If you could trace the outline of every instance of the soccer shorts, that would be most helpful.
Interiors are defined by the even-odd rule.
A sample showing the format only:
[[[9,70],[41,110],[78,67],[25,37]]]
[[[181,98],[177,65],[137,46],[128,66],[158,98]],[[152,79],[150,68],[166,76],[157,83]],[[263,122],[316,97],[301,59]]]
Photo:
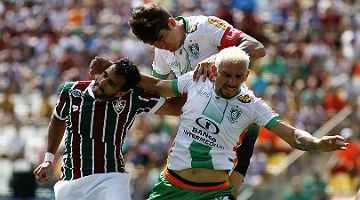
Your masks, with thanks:
[[[120,196],[122,200],[131,200],[130,191],[130,173],[123,173],[113,172],[111,173],[107,173],[95,174],[87,176],[74,180],[69,181],[63,180],[58,181],[54,186],[55,198],[57,200],[119,200]]]
[[[228,180],[222,183],[214,184],[210,185],[206,184],[196,184],[196,186],[188,183],[190,182],[185,183],[183,179],[181,180],[173,175],[167,168],[159,175],[158,183],[154,185],[153,191],[148,199],[149,200],[210,200],[235,200],[231,192],[233,187]]]

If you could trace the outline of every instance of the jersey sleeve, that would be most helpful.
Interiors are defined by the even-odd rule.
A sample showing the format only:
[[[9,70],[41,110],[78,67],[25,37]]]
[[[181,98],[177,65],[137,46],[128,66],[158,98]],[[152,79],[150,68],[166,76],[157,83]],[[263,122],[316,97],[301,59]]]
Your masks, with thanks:
[[[210,42],[211,42],[215,43],[218,48],[219,52],[222,49],[232,46],[236,45],[239,38],[243,32],[235,28],[231,25],[225,21],[221,19],[214,16],[208,16],[207,21],[206,28],[208,33],[212,33],[213,34],[209,34]]]
[[[275,125],[279,122],[281,121],[278,114],[271,108],[268,106],[266,102],[265,102],[260,98],[256,98],[255,97],[253,106],[254,122],[255,122],[261,126],[263,126],[271,130],[273,127]]]
[[[136,101],[138,101],[139,102],[134,102],[134,104],[138,105],[137,112],[138,110],[138,113],[144,112],[148,112],[154,114],[165,102],[165,98],[158,96],[150,94],[138,88],[136,93],[137,95]]]
[[[60,90],[58,100],[56,104],[53,112],[54,116],[61,120],[65,120],[67,117],[69,113],[70,99],[69,90],[71,90],[71,89],[74,84],[74,82],[66,82]]]
[[[157,78],[163,79],[167,79],[171,72],[171,68],[166,64],[166,61],[164,57],[161,53],[161,50],[156,48],[155,47],[154,54],[154,59],[152,65],[153,70],[152,71],[152,75]]]
[[[185,97],[187,94],[189,89],[194,82],[193,79],[193,71],[191,71],[187,73],[178,77],[178,79],[176,79],[172,80],[172,87],[174,94],[178,97]]]

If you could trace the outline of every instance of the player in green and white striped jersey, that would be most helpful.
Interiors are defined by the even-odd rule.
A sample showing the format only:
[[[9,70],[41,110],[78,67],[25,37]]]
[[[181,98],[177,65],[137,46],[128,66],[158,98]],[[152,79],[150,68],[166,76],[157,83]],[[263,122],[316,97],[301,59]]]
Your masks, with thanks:
[[[169,153],[167,167],[161,175],[149,199],[170,199],[174,200],[187,199],[199,200],[204,199],[234,199],[231,193],[232,188],[228,181],[229,173],[235,165],[234,160],[236,156],[236,146],[245,129],[254,122],[272,131],[292,146],[292,147],[306,151],[318,150],[323,151],[345,150],[348,144],[344,142],[344,138],[338,135],[334,136],[325,136],[320,139],[313,137],[310,133],[295,128],[283,122],[276,113],[259,98],[255,97],[252,91],[240,86],[248,77],[249,56],[243,51],[236,47],[230,47],[223,50],[217,55],[215,63],[218,75],[214,83],[208,80],[201,82],[194,82],[192,71],[172,81],[161,80],[143,75],[140,86],[146,90],[156,94],[169,97],[176,96],[186,96],[187,100],[182,109],[183,113],[180,118],[179,128],[172,147]]]

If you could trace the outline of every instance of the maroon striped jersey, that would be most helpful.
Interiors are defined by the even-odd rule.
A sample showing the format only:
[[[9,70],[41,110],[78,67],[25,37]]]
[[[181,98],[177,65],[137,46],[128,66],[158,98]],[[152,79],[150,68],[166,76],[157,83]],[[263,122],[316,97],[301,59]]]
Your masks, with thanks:
[[[61,120],[66,120],[66,126],[65,144],[66,150],[63,157],[63,163],[61,169],[62,173],[61,180],[71,180],[97,173],[120,172],[124,172],[124,161],[122,153],[122,146],[126,134],[134,122],[136,115],[142,112],[149,112],[154,113],[164,102],[164,98],[148,94],[139,88],[131,89],[128,94],[120,98],[110,101],[100,101],[96,100],[91,89],[95,81],[81,81],[77,82],[69,82],[65,83],[60,92],[58,101],[55,107],[54,115]]]

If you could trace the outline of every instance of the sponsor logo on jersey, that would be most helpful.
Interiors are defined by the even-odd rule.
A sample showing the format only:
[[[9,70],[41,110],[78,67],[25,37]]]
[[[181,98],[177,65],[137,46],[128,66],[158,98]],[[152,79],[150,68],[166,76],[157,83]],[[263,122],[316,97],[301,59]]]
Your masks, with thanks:
[[[181,62],[175,61],[171,62],[169,62],[168,65],[172,68],[179,68],[179,70],[181,66],[180,63]]]
[[[82,95],[82,93],[80,89],[74,89],[70,91],[72,96],[76,98],[83,96]]]
[[[238,98],[239,101],[243,103],[247,103],[251,102],[251,97],[248,95],[240,95]]]
[[[198,43],[192,43],[194,44],[190,44],[188,47],[188,48],[190,52],[192,57],[196,59],[199,58],[200,54],[199,46]]]
[[[117,99],[112,102],[113,106],[114,109],[116,113],[120,114],[124,109],[126,105],[126,100],[121,100],[121,98]]]
[[[197,29],[198,24],[196,24],[191,26],[187,29],[187,33],[192,33],[196,31]]]
[[[209,98],[207,97],[210,97],[211,93],[206,91],[201,90],[197,90],[196,93],[200,96]]]
[[[238,119],[242,113],[241,109],[237,107],[232,107],[230,110],[228,117],[227,117],[230,123],[233,124],[236,122],[237,122]]]
[[[226,30],[229,25],[227,22],[216,17],[209,17],[208,20],[209,23],[216,26],[216,27],[220,28],[224,30]]]
[[[196,124],[197,124],[202,128],[206,130],[208,132],[214,134],[218,134],[219,132],[219,128],[215,123],[208,119],[203,117],[200,117],[195,120]]]
[[[72,112],[74,112],[78,111],[79,107],[76,105],[72,105]]]

